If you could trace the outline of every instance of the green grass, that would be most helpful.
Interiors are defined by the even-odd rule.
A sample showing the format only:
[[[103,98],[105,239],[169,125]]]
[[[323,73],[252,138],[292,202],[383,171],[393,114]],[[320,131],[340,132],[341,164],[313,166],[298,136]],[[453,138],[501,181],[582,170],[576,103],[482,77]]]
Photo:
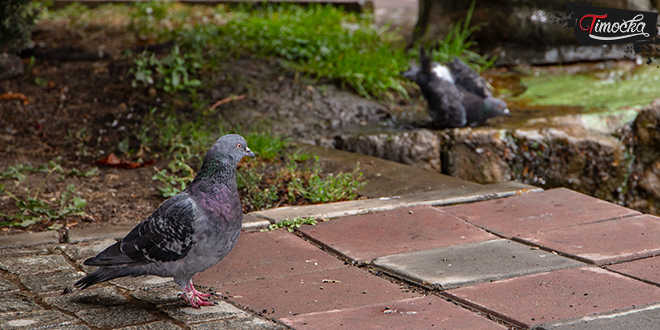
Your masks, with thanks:
[[[319,222],[313,217],[299,217],[299,216],[292,219],[288,218],[277,223],[271,224],[268,228],[260,230],[263,232],[286,228],[290,232],[300,227],[305,224],[308,225],[315,225]],[[324,221],[324,219],[321,220]]]
[[[157,62],[165,60],[153,58],[150,65],[144,65],[151,53],[137,58],[134,81],[153,85],[151,74],[158,72],[164,78],[172,74],[171,80],[159,83],[172,91],[195,90],[203,72],[194,72],[198,69],[212,70],[229,58],[250,54],[262,57],[279,57],[289,69],[311,75],[315,78],[329,79],[366,97],[391,98],[395,93],[407,98],[406,88],[413,85],[399,74],[408,68],[410,60],[418,60],[418,47],[406,52],[402,36],[386,28],[375,28],[373,15],[348,12],[332,6],[314,5],[303,7],[290,4],[230,7],[222,5],[211,7],[185,5],[168,1],[153,1],[124,5],[106,5],[90,10],[74,4],[57,11],[49,11],[45,17],[52,19],[69,19],[72,24],[104,24],[131,29],[139,39],[162,41],[173,38],[181,47],[181,54],[171,55],[167,65],[158,67]],[[454,56],[465,58],[475,69],[482,70],[492,65],[492,61],[472,51],[476,46],[469,37],[480,27],[469,27],[471,10],[465,20],[455,25],[445,39],[429,42],[439,46],[430,53],[435,61],[448,61]],[[192,68],[189,63],[199,63]]]

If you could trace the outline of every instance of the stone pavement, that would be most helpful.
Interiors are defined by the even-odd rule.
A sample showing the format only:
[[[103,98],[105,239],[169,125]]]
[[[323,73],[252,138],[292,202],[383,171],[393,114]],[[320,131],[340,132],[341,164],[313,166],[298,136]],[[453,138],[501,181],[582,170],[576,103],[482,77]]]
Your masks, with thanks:
[[[103,234],[72,230],[66,238],[71,243],[60,243],[52,233],[0,239],[0,329],[419,329],[657,329],[660,315],[660,219],[562,188],[538,192],[521,191],[515,196],[442,207],[396,204],[388,211],[341,217],[291,231],[244,232],[235,248],[224,261],[193,279],[203,291],[215,293],[216,306],[194,310],[177,297],[178,289],[171,280],[152,277],[116,280],[81,291],[69,288],[90,269],[81,262],[105,248],[129,229],[106,228]],[[282,210],[263,211],[258,219],[282,217]]]

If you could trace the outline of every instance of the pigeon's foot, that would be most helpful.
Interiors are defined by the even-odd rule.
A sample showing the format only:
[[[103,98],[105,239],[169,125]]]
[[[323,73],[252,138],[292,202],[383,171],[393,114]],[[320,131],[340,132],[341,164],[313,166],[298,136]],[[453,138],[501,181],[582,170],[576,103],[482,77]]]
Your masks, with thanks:
[[[189,283],[185,288],[181,298],[188,302],[194,308],[199,308],[202,306],[212,306],[216,304],[208,299],[211,295],[211,294],[202,293],[196,290],[193,284],[191,279]]]

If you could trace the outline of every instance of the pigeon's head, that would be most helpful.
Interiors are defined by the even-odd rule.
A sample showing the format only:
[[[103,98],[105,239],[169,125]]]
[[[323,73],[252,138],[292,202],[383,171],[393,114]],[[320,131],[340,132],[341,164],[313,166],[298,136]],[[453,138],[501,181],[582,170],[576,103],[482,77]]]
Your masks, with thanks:
[[[486,115],[485,118],[489,118],[504,115],[511,116],[511,113],[507,105],[503,100],[493,97],[489,97],[484,100],[484,111]]]
[[[221,137],[215,142],[205,157],[204,162],[216,160],[228,163],[234,166],[236,166],[241,159],[246,156],[254,158],[255,154],[250,150],[245,139],[241,136],[236,134],[230,134]]]

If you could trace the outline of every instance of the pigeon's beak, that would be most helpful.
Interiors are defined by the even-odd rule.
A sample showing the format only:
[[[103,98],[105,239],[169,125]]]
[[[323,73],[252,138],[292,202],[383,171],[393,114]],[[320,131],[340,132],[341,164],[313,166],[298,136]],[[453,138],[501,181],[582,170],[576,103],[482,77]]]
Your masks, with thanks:
[[[251,151],[249,147],[245,147],[247,148],[245,150],[249,153],[246,155],[252,158],[255,158],[255,154]]]
[[[512,114],[508,108],[504,110],[503,113],[508,116],[512,116]]]

